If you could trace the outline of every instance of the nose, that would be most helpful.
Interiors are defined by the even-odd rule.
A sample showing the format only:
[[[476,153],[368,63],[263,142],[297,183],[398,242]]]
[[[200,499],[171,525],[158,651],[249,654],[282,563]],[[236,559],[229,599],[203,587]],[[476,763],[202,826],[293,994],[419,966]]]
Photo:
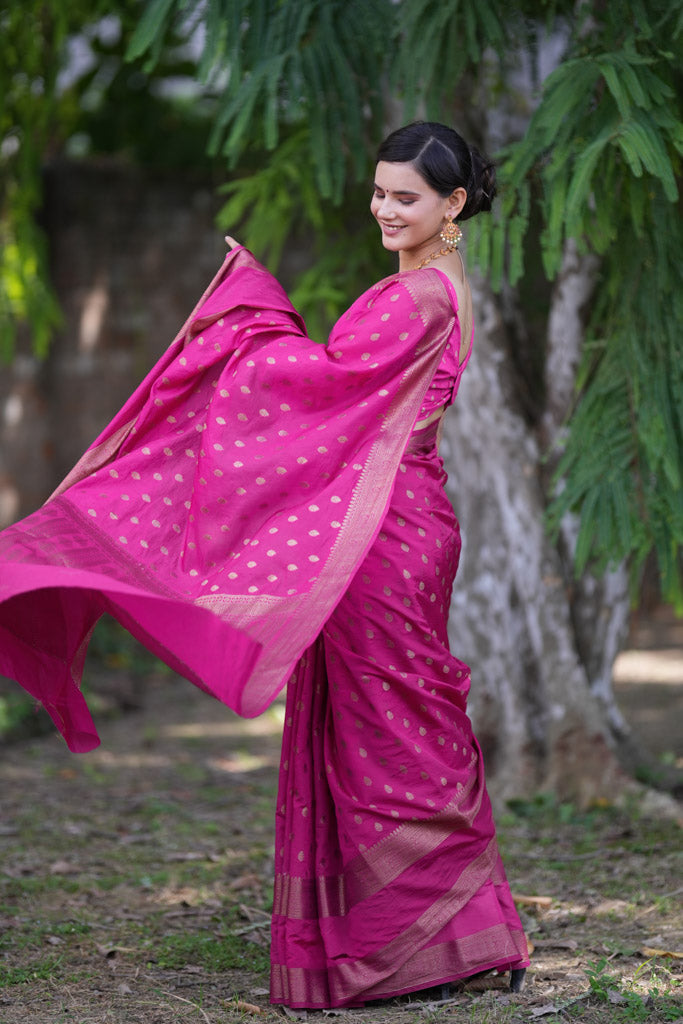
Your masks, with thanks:
[[[390,197],[385,195],[379,202],[377,209],[377,215],[385,219],[391,219],[395,214],[392,208]]]

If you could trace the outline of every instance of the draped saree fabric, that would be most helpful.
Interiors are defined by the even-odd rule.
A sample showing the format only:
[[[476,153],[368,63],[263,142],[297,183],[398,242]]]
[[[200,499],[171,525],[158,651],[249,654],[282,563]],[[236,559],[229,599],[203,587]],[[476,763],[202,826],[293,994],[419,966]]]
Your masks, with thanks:
[[[402,451],[456,317],[439,273],[411,273],[387,278],[362,295],[336,325],[326,347],[314,344],[279,284],[241,247],[232,251],[201,302],[167,352],[44,507],[0,535],[0,672],[14,678],[45,706],[73,751],[86,751],[100,742],[79,686],[88,639],[99,616],[108,610],[174,668],[245,716],[259,714],[282,688],[303,650],[312,642],[345,589],[381,523]]]
[[[325,347],[312,342],[282,289],[245,249],[235,248],[171,347],[44,507],[0,535],[0,667],[45,705],[73,751],[90,750],[99,741],[79,684],[89,637],[100,614],[109,611],[180,673],[245,716],[259,714],[288,682],[276,822],[275,881],[271,958],[271,1000],[295,1007],[353,1006],[491,969],[526,966],[526,945],[499,857],[480,753],[466,713],[470,670],[449,651],[446,628],[450,595],[460,552],[459,526],[444,491],[445,474],[437,449],[437,423],[418,429],[421,415],[452,400],[464,368],[455,289],[434,267],[393,275],[366,291],[337,323]]]
[[[445,474],[436,447],[437,423],[413,434],[401,461],[391,502],[378,536],[313,646],[303,656],[289,682],[276,821],[275,884],[271,954],[271,999],[296,1007],[354,1006],[490,970],[527,966],[526,942],[500,860],[479,749],[465,710],[471,675],[467,666],[450,653],[446,631],[450,594],[460,554],[459,526],[444,491]]]

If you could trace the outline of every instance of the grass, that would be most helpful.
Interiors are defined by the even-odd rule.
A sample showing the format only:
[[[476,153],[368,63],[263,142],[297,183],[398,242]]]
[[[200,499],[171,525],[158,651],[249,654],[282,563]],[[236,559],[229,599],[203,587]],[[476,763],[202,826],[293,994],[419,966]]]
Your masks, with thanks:
[[[680,1000],[668,995],[677,987],[676,980],[667,966],[657,958],[650,958],[637,970],[631,982],[625,983],[619,975],[609,970],[609,962],[605,957],[586,967],[586,974],[589,982],[592,1002],[605,1007],[611,1015],[611,1019],[617,1024],[650,1020],[654,1010],[659,1021],[680,1021],[683,1010]]]
[[[272,899],[269,847],[260,840],[260,809],[255,816],[256,832],[243,827],[241,845],[216,846],[215,819],[197,814],[193,838],[197,858],[158,864],[159,854],[177,833],[178,801],[156,794],[137,803],[141,841],[118,850],[111,827],[102,831],[112,837],[106,846],[91,850],[77,877],[43,875],[3,880],[0,914],[14,917],[15,925],[0,941],[0,990],[16,995],[18,991],[38,992],[45,983],[52,990],[104,986],[103,965],[122,979],[149,977],[153,989],[173,1006],[184,1000],[182,1013],[206,1014],[211,1024],[250,1019],[230,1001],[239,995],[251,1004],[265,990],[268,969],[267,928],[251,928],[248,915],[264,922]],[[609,806],[582,812],[541,799],[511,806],[502,817],[501,834],[508,870],[517,892],[550,897],[550,906],[522,906],[527,932],[536,944],[530,993],[512,999],[500,991],[465,993],[457,1003],[414,1009],[397,1007],[350,1014],[360,1022],[385,1021],[395,1024],[521,1024],[538,1018],[533,1013],[546,1007],[541,1019],[548,1024],[617,1024],[666,1022],[681,1019],[680,984],[673,962],[661,957],[643,957],[642,922],[648,918],[659,927],[675,918],[676,900],[671,894],[651,891],[675,877],[662,867],[676,856],[680,832],[672,822],[644,820]],[[563,957],[549,960],[543,944],[570,939],[572,963],[577,961],[582,981],[549,983]],[[658,855],[656,869],[642,831],[654,840]],[[32,833],[35,819],[24,811],[26,831]],[[182,996],[168,989],[183,979]],[[67,912],[70,904],[82,906],[81,912]],[[619,900],[614,907],[605,906],[614,894]],[[56,1019],[36,1016],[37,1024]],[[125,979],[122,991],[135,988]],[[256,803],[265,797],[259,786]]]
[[[24,967],[9,967],[0,963],[0,988],[11,986],[23,985],[42,980],[50,980],[56,975],[62,962],[61,958],[51,957],[53,958],[44,958],[37,963]]]
[[[154,947],[154,963],[161,968],[169,970],[178,970],[188,966],[203,967],[208,971],[218,973],[234,969],[248,970],[267,975],[269,968],[269,959],[266,951],[245,942],[228,930],[223,930],[219,936],[200,934],[164,936]]]
[[[277,737],[220,734],[215,707],[198,697],[210,728],[203,735],[185,689],[175,713],[162,682],[153,715],[132,715],[108,723],[116,734],[102,751],[77,760],[52,741],[38,740],[15,749],[0,778],[9,829],[0,836],[0,1024],[241,1024],[256,1017],[235,1001],[260,1006],[262,1020],[281,1020],[267,1008],[268,914],[272,904],[272,824],[277,776]],[[343,1019],[362,1024],[541,1024],[661,1024],[681,1017],[679,961],[647,954],[648,947],[673,948],[681,929],[675,879],[679,876],[680,830],[672,820],[643,817],[636,801],[620,808],[603,803],[584,811],[541,794],[531,801],[513,801],[497,819],[502,853],[528,935],[535,946],[528,990],[513,998],[504,987],[482,992],[473,987],[446,1005],[394,1006],[345,1012]],[[197,733],[183,738],[176,725],[197,724]]]

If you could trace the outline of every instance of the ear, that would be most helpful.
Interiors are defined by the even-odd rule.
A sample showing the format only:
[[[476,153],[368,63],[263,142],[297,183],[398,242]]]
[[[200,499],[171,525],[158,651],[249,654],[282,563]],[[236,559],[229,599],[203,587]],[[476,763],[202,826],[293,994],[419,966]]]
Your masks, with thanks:
[[[446,213],[447,216],[455,220],[464,207],[467,200],[467,193],[464,188],[460,187],[455,189],[449,198]]]

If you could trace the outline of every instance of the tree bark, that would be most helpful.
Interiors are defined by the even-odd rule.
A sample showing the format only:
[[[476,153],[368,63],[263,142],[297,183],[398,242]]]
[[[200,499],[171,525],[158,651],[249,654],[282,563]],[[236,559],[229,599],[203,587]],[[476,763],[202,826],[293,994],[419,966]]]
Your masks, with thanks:
[[[544,526],[545,500],[540,443],[523,414],[515,390],[515,374],[498,303],[485,282],[475,274],[471,279],[477,327],[474,351],[454,407],[446,418],[442,451],[449,474],[449,491],[463,531],[463,558],[451,609],[451,635],[454,652],[472,665],[473,681],[470,705],[476,732],[483,748],[491,790],[496,800],[547,790],[582,804],[611,793],[625,779],[616,756],[605,710],[591,686],[593,669],[580,649],[565,568],[557,547],[550,541]],[[621,608],[623,596],[618,589],[614,604]]]
[[[615,701],[612,686],[612,668],[617,655],[622,648],[628,631],[629,598],[627,568],[621,564],[599,576],[586,572],[578,579],[573,571],[578,529],[577,518],[568,514],[563,520],[558,548],[570,596],[570,607],[578,653],[585,668],[591,689],[600,703],[613,736],[617,741],[629,735],[629,729]],[[589,255],[580,256],[575,241],[569,239],[565,245],[562,267],[553,288],[550,313],[548,320],[545,393],[546,401],[541,430],[542,442],[547,452],[544,475],[546,492],[552,487],[552,477],[561,454],[566,427],[575,396],[576,375],[580,359],[585,330],[584,310],[592,297],[599,267],[598,259]]]

